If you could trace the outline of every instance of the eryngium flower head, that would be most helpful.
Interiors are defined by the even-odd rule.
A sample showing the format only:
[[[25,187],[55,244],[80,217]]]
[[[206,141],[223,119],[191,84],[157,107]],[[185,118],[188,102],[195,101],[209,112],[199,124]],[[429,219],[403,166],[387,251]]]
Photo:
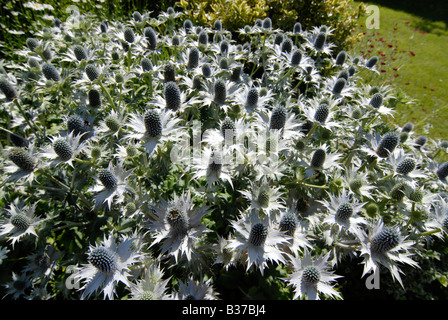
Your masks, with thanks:
[[[342,78],[338,78],[335,83],[333,87],[332,92],[335,94],[340,94],[344,88],[346,84],[346,79]]]
[[[328,118],[329,112],[330,112],[329,107],[327,104],[323,103],[324,104],[320,104],[316,110],[315,114],[314,115],[314,120],[319,122],[321,123],[325,123],[326,119]]]
[[[383,135],[383,136],[380,141],[376,150],[376,153],[379,157],[384,158],[388,157],[394,150],[398,144],[400,140],[400,137],[398,133],[394,131],[390,131]]]
[[[318,256],[313,259],[313,258],[306,248],[304,252],[302,259],[298,254],[294,255],[288,255],[293,265],[293,269],[294,273],[284,280],[294,287],[294,299],[301,297],[306,297],[310,300],[320,300],[320,294],[334,298],[341,298],[340,293],[335,290],[331,284],[331,282],[335,282],[337,278],[342,277],[333,274],[330,270],[331,266],[330,262],[328,261],[330,253],[324,256]]]
[[[203,233],[207,231],[205,226],[201,222],[202,218],[210,211],[208,207],[204,206],[197,207],[194,205],[189,192],[179,196],[175,194],[173,200],[169,202],[161,200],[160,206],[153,208],[155,218],[149,222],[148,227],[153,234],[153,245],[160,243],[162,244],[162,253],[168,253],[174,257],[176,262],[182,257],[186,257],[188,261],[191,261],[196,251],[196,246]]]
[[[9,150],[8,155],[8,159],[11,161],[18,167],[25,172],[32,172],[35,168],[37,164],[36,160],[24,149],[22,148],[16,147]]]
[[[445,181],[446,183],[446,179],[448,175],[448,162],[443,162],[445,163],[440,164],[436,172],[436,173],[438,177],[441,181]]]
[[[291,39],[287,37],[282,41],[281,46],[281,51],[286,53],[290,53],[291,52],[293,47],[293,43]]]
[[[168,283],[170,279],[169,276],[167,279],[163,279],[164,275],[163,269],[161,269],[159,264],[154,261],[145,262],[145,275],[141,280],[137,280],[137,283],[133,283],[131,287],[131,300],[168,300],[170,297],[166,294]]]
[[[199,33],[198,40],[199,44],[203,45],[207,45],[208,43],[208,35],[206,31],[204,30],[203,30]]]
[[[137,22],[142,22],[143,20],[143,18],[140,12],[138,11],[134,11],[132,15],[133,19]]]
[[[396,229],[389,227],[385,227],[383,230],[374,236],[371,241],[371,249],[376,252],[382,254],[386,253],[397,246],[400,242],[400,233]]]
[[[95,89],[91,89],[90,91],[89,89],[88,95],[89,105],[92,107],[100,107],[101,105],[101,95],[99,91]]]
[[[370,69],[374,67],[377,63],[378,61],[378,57],[376,56],[372,56],[366,63],[366,67]]]
[[[7,80],[2,78],[1,80],[0,78],[0,90],[2,91],[5,96],[7,101],[12,101],[16,98],[18,94],[16,90],[12,84],[8,81]]]
[[[184,29],[187,31],[192,29],[193,28],[193,24],[191,20],[190,19],[186,19],[183,24]]]
[[[214,25],[213,23],[213,28],[217,31],[222,31],[222,24],[221,20],[215,20]]]
[[[133,246],[135,239],[122,236],[118,244],[114,242],[113,235],[108,238],[105,235],[102,243],[90,246],[87,260],[89,264],[84,264],[76,270],[75,277],[78,281],[84,280],[85,285],[78,290],[83,290],[81,299],[87,298],[96,291],[101,288],[105,298],[114,299],[115,289],[118,282],[124,283],[127,288],[131,286],[129,266],[136,263],[140,257],[140,254],[136,252]]]
[[[162,132],[162,126],[161,119],[159,113],[155,110],[149,110],[145,113],[144,117],[144,121],[146,132],[149,136],[154,138],[155,137],[159,136]]]
[[[147,72],[153,70],[153,66],[151,60],[149,58],[145,57],[143,57],[140,62],[142,69]]]
[[[225,80],[219,79],[214,83],[214,101],[219,104],[225,104],[227,96],[227,92]]]
[[[272,112],[270,120],[270,124],[269,129],[279,130],[283,129],[285,125],[287,117],[287,112],[285,107],[280,105],[280,106],[275,107],[273,111]]]
[[[135,37],[133,29],[130,27],[126,27],[124,30],[123,35],[125,40],[129,43],[133,43],[135,41]]]
[[[296,33],[301,33],[302,31],[302,26],[300,22],[296,22],[294,25],[293,29],[293,33],[298,34]]]
[[[221,129],[220,127],[223,137],[228,141],[233,141],[234,138],[236,134],[235,129],[236,129],[235,122],[231,119],[228,117],[226,117],[221,124]]]
[[[40,46],[40,45],[39,41],[35,38],[27,38],[26,40],[26,44],[30,51],[34,52],[36,48]]]
[[[36,204],[28,205],[15,201],[15,202],[10,204],[10,209],[6,209],[9,214],[9,219],[4,219],[0,224],[1,227],[0,232],[0,237],[8,236],[11,241],[13,248],[15,243],[25,236],[31,234],[37,237],[36,228],[41,220],[34,215],[35,209]]]
[[[381,93],[377,92],[372,97],[369,103],[372,107],[376,109],[380,108],[383,102],[383,95]]]
[[[272,21],[270,17],[266,17],[263,21],[262,27],[265,29],[269,29],[268,30],[272,28]]]
[[[96,66],[92,64],[87,64],[85,68],[85,72],[90,81],[94,81],[95,80],[99,77],[100,73],[100,72]]]
[[[405,124],[402,128],[402,132],[407,132],[407,133],[411,132],[414,128],[414,124],[411,122],[409,122]]]
[[[170,110],[178,110],[181,105],[181,93],[179,87],[176,82],[172,81],[170,81],[165,84],[164,89],[164,95],[166,104],[166,108]]]
[[[325,162],[326,158],[326,150],[322,148],[321,148],[314,151],[310,164],[315,168],[319,168],[322,167]]]
[[[47,80],[52,80],[56,82],[60,81],[61,79],[60,75],[56,68],[53,64],[46,62],[44,63],[43,64],[41,70]]]
[[[412,172],[416,167],[416,161],[414,158],[410,158],[408,157],[406,158],[405,158],[398,163],[396,167],[396,172],[402,174],[402,175],[406,175]]]
[[[341,66],[345,63],[347,56],[347,55],[346,51],[342,50],[344,51],[340,51],[336,57],[335,62],[335,64]]]
[[[236,238],[231,240],[227,248],[241,252],[243,258],[247,253],[247,258],[246,262],[248,271],[254,264],[260,271],[263,274],[268,261],[279,262],[284,262],[284,258],[281,253],[279,246],[287,242],[287,239],[283,233],[273,227],[273,221],[268,218],[259,218],[257,213],[254,210],[251,214],[245,215],[237,221],[232,221],[232,225],[236,232]]]
[[[283,33],[277,33],[274,39],[274,43],[277,45],[281,45],[282,42],[284,38],[285,37]]]
[[[51,143],[42,148],[40,153],[42,157],[50,160],[51,162],[47,163],[51,166],[55,166],[61,163],[66,163],[73,167],[73,162],[76,157],[81,150],[83,146],[80,142],[81,135],[74,135],[71,133],[63,136],[59,135],[53,137],[49,137]]]
[[[59,157],[62,161],[66,161],[70,159],[72,157],[73,153],[72,147],[70,145],[65,139],[60,138],[53,142],[53,148],[55,152]]]
[[[173,64],[169,62],[170,63],[165,64],[164,69],[164,78],[165,82],[175,81],[175,79],[176,73],[175,68]]]
[[[148,48],[151,50],[155,50],[157,47],[157,36],[153,28],[149,26],[144,29],[144,33],[146,38],[148,42]]]
[[[117,187],[118,181],[117,179],[111,171],[107,169],[101,169],[98,174],[98,178],[103,185],[106,189],[114,189]]]
[[[246,106],[250,108],[254,108],[257,107],[259,99],[259,94],[257,89],[255,88],[250,88],[247,93],[246,102]]]
[[[115,166],[110,161],[108,168],[104,168],[99,170],[97,176],[100,183],[95,185],[87,190],[90,192],[96,192],[94,209],[96,210],[100,208],[106,201],[110,210],[115,197],[118,197],[114,200],[118,203],[123,202],[124,198],[124,194],[130,190],[127,185],[126,179],[130,176],[132,170],[126,171],[120,163]]]
[[[320,32],[317,36],[314,43],[314,46],[316,50],[320,50],[323,49],[324,46],[326,41],[326,33],[322,32]]]
[[[397,279],[403,288],[403,284],[400,275],[403,272],[398,268],[397,263],[401,262],[417,268],[418,264],[409,257],[411,256],[410,249],[414,242],[406,239],[401,233],[398,228],[394,227],[385,226],[383,222],[380,220],[369,229],[369,235],[363,232],[360,236],[361,244],[361,254],[364,258],[363,262],[364,266],[363,276],[372,271],[375,273],[379,271],[379,265],[385,266],[391,273],[394,280]]]
[[[292,55],[291,58],[291,64],[294,65],[299,65],[302,59],[302,52],[298,50],[295,50]]]
[[[198,67],[199,63],[199,51],[197,47],[192,47],[189,52],[188,57],[188,62],[187,64],[188,68],[194,68]]]
[[[416,149],[420,149],[427,143],[428,139],[425,135],[420,135],[422,136],[417,137],[414,142],[414,146]]]
[[[82,61],[83,59],[87,59],[87,53],[84,47],[80,45],[76,45],[73,47],[73,51],[75,56],[78,61]]]
[[[68,133],[72,133],[73,131],[73,135],[81,135],[87,132],[89,128],[86,124],[86,122],[81,116],[74,114],[75,115],[71,115],[67,118],[66,123]]]

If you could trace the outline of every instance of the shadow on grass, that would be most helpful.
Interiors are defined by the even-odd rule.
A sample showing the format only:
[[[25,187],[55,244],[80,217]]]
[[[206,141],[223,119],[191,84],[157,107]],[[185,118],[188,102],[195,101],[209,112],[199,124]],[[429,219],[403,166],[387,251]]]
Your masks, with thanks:
[[[433,21],[441,21],[445,23],[445,30],[448,30],[448,1],[444,0],[427,0],[423,1],[419,0],[365,0],[364,3],[369,4],[376,4],[387,7],[394,10],[400,10],[414,15],[422,18],[428,21],[428,25],[421,26],[420,28],[431,32],[431,28],[434,28]],[[354,1],[362,2],[358,0]]]

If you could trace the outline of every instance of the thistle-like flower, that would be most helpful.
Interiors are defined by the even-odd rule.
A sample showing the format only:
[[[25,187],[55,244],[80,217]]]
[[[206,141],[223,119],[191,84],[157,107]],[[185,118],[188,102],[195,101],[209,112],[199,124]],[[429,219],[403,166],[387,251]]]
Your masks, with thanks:
[[[273,220],[268,217],[260,218],[257,213],[254,211],[248,214],[244,213],[240,219],[236,221],[232,221],[232,225],[236,233],[235,238],[231,239],[227,247],[233,250],[239,251],[242,259],[246,258],[247,270],[249,270],[253,265],[260,270],[261,274],[263,274],[268,262],[282,263],[286,262],[279,247],[287,242],[287,237],[280,231],[274,227]]]
[[[10,208],[6,209],[9,214],[9,218],[1,222],[1,226],[0,237],[7,237],[11,241],[13,248],[15,243],[19,241],[24,237],[29,235],[33,235],[37,238],[37,233],[36,229],[42,220],[34,215],[36,204],[26,205],[17,201],[10,204]]]
[[[353,195],[348,193],[346,189],[345,189],[338,195],[328,194],[330,200],[319,200],[327,210],[327,213],[323,220],[323,224],[329,224],[331,227],[331,233],[336,232],[335,236],[339,236],[341,232],[344,234],[351,234],[357,236],[361,233],[362,228],[367,222],[365,219],[357,214],[366,203],[360,203]]]
[[[116,285],[120,282],[124,283],[129,288],[133,285],[129,279],[131,276],[129,267],[139,261],[141,254],[136,252],[133,248],[134,239],[123,235],[118,244],[111,234],[107,239],[105,235],[102,243],[89,246],[89,251],[87,255],[88,264],[84,264],[76,270],[75,277],[78,281],[84,280],[85,285],[78,290],[83,290],[81,299],[87,298],[100,288],[103,292],[104,298],[113,299],[115,294]]]
[[[169,110],[164,110],[159,111],[155,108],[149,108],[144,114],[136,113],[130,115],[130,119],[127,125],[134,132],[129,134],[125,137],[127,140],[132,139],[137,139],[144,143],[144,146],[150,157],[156,149],[157,146],[163,147],[168,141],[176,141],[177,139],[182,133],[181,127],[178,125],[181,120],[175,116],[173,112]]]
[[[272,211],[279,210],[285,206],[284,202],[281,198],[282,194],[279,187],[271,186],[265,179],[258,183],[250,183],[250,190],[240,190],[244,197],[250,201],[250,207],[247,209],[250,211],[254,210],[257,212],[262,211],[265,215],[269,215]]]
[[[201,224],[202,219],[209,211],[208,206],[195,207],[192,201],[190,191],[179,196],[174,194],[173,200],[168,202],[161,199],[160,206],[153,206],[153,211],[154,219],[148,221],[147,227],[154,240],[151,246],[161,243],[161,253],[174,257],[176,262],[185,257],[189,263],[193,263],[195,258],[195,252],[203,234],[207,231],[205,225]]]
[[[218,293],[214,289],[211,282],[212,279],[208,279],[207,281],[195,281],[191,279],[187,282],[179,281],[179,289],[172,294],[172,298],[175,300],[216,300]]]
[[[200,178],[201,177],[205,177],[207,184],[209,188],[214,184],[221,180],[227,181],[233,187],[231,174],[232,170],[232,164],[231,160],[227,159],[229,157],[224,157],[224,154],[232,154],[225,145],[222,150],[211,147],[206,147],[202,150],[202,154],[197,156],[193,158],[193,163],[191,167],[195,172],[192,179]]]
[[[163,269],[161,269],[159,264],[155,261],[151,261],[145,263],[146,268],[143,279],[137,281],[137,283],[131,283],[130,287],[131,295],[131,300],[169,300],[170,298],[168,294],[166,294],[167,288],[168,283],[170,279],[163,279],[164,273]]]
[[[402,263],[407,264],[413,267],[418,267],[418,264],[409,257],[413,255],[410,250],[414,243],[414,241],[406,240],[406,237],[402,235],[398,227],[393,227],[385,226],[382,220],[378,220],[375,224],[370,226],[368,233],[363,232],[360,238],[361,242],[361,251],[360,255],[364,258],[363,265],[364,263],[363,277],[368,273],[372,271],[375,273],[379,272],[379,266],[382,265],[386,267],[391,273],[393,279],[398,281],[403,288],[403,284],[400,274],[402,272],[396,263]]]
[[[369,155],[379,159],[377,160],[383,160],[389,157],[391,154],[400,143],[400,135],[394,131],[390,131],[381,136],[377,133],[376,133],[367,137],[369,146],[363,146],[361,149]]]
[[[87,192],[96,192],[94,210],[98,210],[106,201],[110,211],[113,202],[119,203],[123,202],[125,193],[129,193],[133,191],[128,187],[127,180],[133,170],[125,170],[121,164],[114,165],[110,161],[107,169],[101,169],[98,171],[97,178],[99,182],[94,186],[89,188]]]
[[[331,270],[331,265],[328,260],[330,255],[330,252],[324,256],[318,256],[313,258],[310,252],[306,248],[302,258],[297,254],[288,256],[293,265],[293,273],[287,278],[285,280],[288,284],[294,287],[294,295],[293,299],[304,298],[306,297],[309,300],[319,300],[323,296],[327,296],[334,299],[337,298],[342,299],[341,294],[337,291],[336,291],[331,283],[332,283],[342,276],[335,275]]]
[[[34,180],[36,168],[37,169],[42,166],[39,159],[39,154],[33,144],[28,147],[14,147],[5,149],[7,157],[11,164],[6,165],[3,170],[11,175],[7,178],[11,181],[18,181],[25,177],[28,182],[30,182]]]
[[[56,166],[62,163],[66,163],[72,167],[73,167],[73,162],[82,149],[83,145],[80,141],[81,135],[74,135],[73,130],[69,135],[65,136],[58,135],[49,138],[51,143],[42,148],[41,153],[41,157],[48,159],[52,162],[49,163],[50,166]]]

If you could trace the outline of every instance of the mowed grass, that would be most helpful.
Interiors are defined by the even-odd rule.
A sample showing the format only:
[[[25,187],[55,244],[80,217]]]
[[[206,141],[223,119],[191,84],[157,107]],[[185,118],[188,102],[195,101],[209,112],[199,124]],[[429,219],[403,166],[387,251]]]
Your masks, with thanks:
[[[448,139],[448,27],[445,21],[433,21],[402,11],[371,3],[379,7],[379,29],[367,28],[371,20],[365,15],[359,18],[356,32],[363,34],[363,38],[354,48],[352,53],[357,53],[368,58],[375,55],[381,59],[378,68],[381,72],[379,76],[368,76],[367,82],[374,85],[388,84],[414,101],[410,103],[404,103],[405,99],[396,105],[396,112],[392,121],[398,125],[402,125],[409,121],[415,123],[415,131],[424,134],[437,141],[441,139]]]

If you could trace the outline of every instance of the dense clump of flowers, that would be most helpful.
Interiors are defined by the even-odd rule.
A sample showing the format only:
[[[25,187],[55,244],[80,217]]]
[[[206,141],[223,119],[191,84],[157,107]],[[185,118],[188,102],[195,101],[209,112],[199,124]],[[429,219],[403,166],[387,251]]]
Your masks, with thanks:
[[[322,26],[306,31],[298,23],[292,31],[273,29],[270,18],[240,30],[249,41],[239,44],[218,20],[212,28],[197,26],[171,8],[155,18],[135,11],[128,21],[99,21],[88,13],[75,21],[59,22],[45,33],[28,39],[23,50],[17,53],[21,62],[5,62],[0,84],[2,103],[12,116],[7,122],[1,195],[5,208],[0,228],[7,250],[1,249],[0,263],[7,263],[7,256],[33,247],[58,254],[44,257],[45,277],[13,269],[12,280],[27,283],[20,292],[8,283],[8,296],[59,298],[206,299],[227,298],[219,289],[221,269],[254,274],[262,279],[269,272],[291,299],[343,298],[339,281],[345,274],[335,271],[340,262],[359,264],[349,257],[358,257],[365,268],[360,277],[385,266],[403,287],[407,282],[401,265],[419,266],[412,258],[425,250],[425,236],[445,234],[448,218],[446,189],[448,165],[432,155],[447,151],[440,144],[423,135],[414,139],[412,123],[397,129],[385,121],[393,114],[388,86],[372,89],[356,81],[360,71],[375,72],[376,56],[363,62],[344,51],[333,52],[332,29]],[[68,267],[75,265],[72,286],[62,287],[50,277],[59,277]],[[38,48],[44,43],[50,54],[42,55]]]

